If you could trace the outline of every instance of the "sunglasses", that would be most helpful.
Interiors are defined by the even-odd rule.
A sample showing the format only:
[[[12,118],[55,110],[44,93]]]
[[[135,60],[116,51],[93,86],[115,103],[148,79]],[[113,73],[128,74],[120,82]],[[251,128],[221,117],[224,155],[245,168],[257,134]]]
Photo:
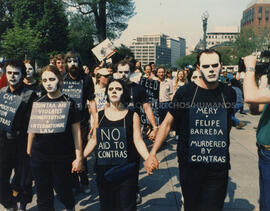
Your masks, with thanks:
[[[219,63],[215,63],[217,64],[206,65],[202,65],[203,68],[209,68],[211,66],[213,68],[217,68],[219,65]]]

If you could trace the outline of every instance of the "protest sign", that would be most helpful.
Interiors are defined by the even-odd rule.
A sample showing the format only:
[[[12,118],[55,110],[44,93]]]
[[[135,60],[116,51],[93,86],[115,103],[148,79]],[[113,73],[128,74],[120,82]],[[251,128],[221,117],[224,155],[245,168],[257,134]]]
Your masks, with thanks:
[[[12,93],[6,93],[2,92],[1,94],[0,92],[0,130],[9,131],[13,130],[12,129],[12,126],[15,115],[21,103],[22,99],[20,96],[11,94]]]
[[[104,60],[106,57],[107,59],[110,58],[115,52],[116,54],[116,49],[115,47],[109,39],[108,38],[106,39],[98,45],[92,49],[92,51],[94,54],[98,59],[100,61]]]
[[[123,127],[99,127],[101,128],[97,128],[97,147],[96,151],[97,155],[97,164],[100,165],[121,165],[127,163],[128,159],[127,150],[126,129]]]
[[[78,109],[81,111],[83,109],[82,106],[82,98],[83,84],[83,80],[77,81],[71,81],[67,80],[66,82],[64,79],[62,89],[62,93],[66,94],[66,95],[74,100]]]
[[[190,109],[190,115],[189,124],[190,128],[189,141],[189,161],[192,162],[217,163],[226,163],[228,158],[228,146],[227,115],[227,110],[223,108],[217,107],[196,107]]]
[[[32,108],[30,120],[28,128],[28,132],[41,134],[56,133],[60,133],[65,131],[67,122],[70,105],[70,102],[34,102]]]
[[[156,120],[156,124],[159,125],[159,96],[160,82],[156,80],[151,80],[145,77],[141,77],[140,84],[141,85],[145,88],[148,98],[148,102],[150,103],[152,109]],[[142,107],[140,108],[141,114],[141,123],[144,125],[148,125],[150,124],[147,118],[143,108]]]

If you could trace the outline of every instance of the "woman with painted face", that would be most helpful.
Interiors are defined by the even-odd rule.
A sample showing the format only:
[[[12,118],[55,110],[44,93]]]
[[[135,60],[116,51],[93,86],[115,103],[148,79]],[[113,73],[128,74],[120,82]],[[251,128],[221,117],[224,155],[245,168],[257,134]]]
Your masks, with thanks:
[[[84,151],[84,156],[87,156],[95,149],[97,161],[96,159],[97,179],[96,177],[100,200],[100,211],[136,211],[136,194],[137,178],[136,174],[139,156],[139,153],[146,160],[149,154],[140,132],[140,120],[138,114],[126,108],[130,100],[130,99],[126,85],[122,80],[116,79],[110,79],[106,89],[107,100],[110,105],[98,113],[98,128],[95,130]]]
[[[67,210],[74,210],[75,204],[72,188],[72,172],[79,172],[82,168],[82,153],[80,123],[80,114],[77,109],[73,100],[61,93],[62,75],[54,65],[49,65],[44,67],[41,73],[42,84],[47,93],[47,94],[37,100],[37,104],[53,108],[46,111],[45,109],[41,115],[46,119],[48,112],[52,114],[49,120],[45,121],[44,126],[54,125],[60,122],[56,121],[48,122],[51,120],[64,115],[65,119],[61,124],[65,125],[61,131],[53,132],[55,130],[38,130],[38,132],[29,132],[28,141],[27,152],[31,157],[31,165],[37,191],[37,205],[39,211],[43,211],[54,210],[54,194],[53,189],[57,194],[59,200],[63,203]],[[59,105],[68,105],[67,108],[63,114],[59,115],[60,109]]]

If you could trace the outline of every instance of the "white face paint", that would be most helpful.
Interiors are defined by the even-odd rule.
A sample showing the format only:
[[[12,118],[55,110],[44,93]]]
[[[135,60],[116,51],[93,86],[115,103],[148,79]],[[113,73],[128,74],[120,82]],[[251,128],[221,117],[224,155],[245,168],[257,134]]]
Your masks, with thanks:
[[[218,81],[219,76],[221,68],[221,65],[219,60],[219,56],[215,53],[211,53],[209,54],[203,53],[200,57],[200,69],[204,80],[209,83],[214,83]]]
[[[42,75],[42,84],[45,89],[48,93],[51,93],[56,91],[58,87],[59,80],[55,74],[53,72],[49,71],[45,71]]]
[[[118,73],[120,74],[122,79],[126,81],[130,79],[130,69],[128,64],[124,65],[118,65],[117,69],[117,73]]]
[[[108,95],[110,102],[120,102],[121,97],[123,93],[123,89],[121,84],[119,82],[113,81],[115,82],[110,83],[108,89]]]
[[[71,57],[67,59],[67,65],[69,69],[73,66],[78,67],[79,62],[77,57],[73,58],[74,57]]]
[[[6,68],[6,74],[7,80],[9,83],[9,84],[13,86],[18,84],[21,80],[22,78],[22,74],[20,68],[16,67],[15,67],[8,65]]]
[[[26,69],[26,77],[28,78],[32,78],[34,73],[34,69],[32,65],[30,63],[26,63],[25,65]]]

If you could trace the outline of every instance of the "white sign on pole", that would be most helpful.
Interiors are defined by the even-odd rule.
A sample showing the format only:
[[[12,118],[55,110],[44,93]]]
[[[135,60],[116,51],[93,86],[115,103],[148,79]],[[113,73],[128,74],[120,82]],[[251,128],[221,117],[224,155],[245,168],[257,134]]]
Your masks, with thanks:
[[[116,54],[116,49],[115,47],[109,39],[108,38],[106,39],[98,45],[92,49],[92,51],[96,57],[97,57],[99,61],[102,61],[103,59],[111,57],[115,52]]]

